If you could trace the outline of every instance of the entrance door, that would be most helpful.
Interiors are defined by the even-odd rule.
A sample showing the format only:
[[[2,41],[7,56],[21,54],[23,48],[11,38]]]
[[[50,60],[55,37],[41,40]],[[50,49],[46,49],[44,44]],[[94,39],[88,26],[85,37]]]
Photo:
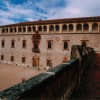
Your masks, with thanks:
[[[39,67],[39,57],[33,57],[32,59],[32,63],[33,67]]]

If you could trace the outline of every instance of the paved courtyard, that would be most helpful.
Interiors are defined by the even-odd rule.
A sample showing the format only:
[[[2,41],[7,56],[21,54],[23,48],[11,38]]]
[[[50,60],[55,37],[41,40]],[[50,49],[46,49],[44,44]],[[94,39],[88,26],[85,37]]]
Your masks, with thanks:
[[[22,82],[22,80],[26,80],[42,72],[39,71],[31,68],[27,68],[20,66],[19,66],[8,64],[0,64],[0,91],[1,91],[14,85],[18,83]]]

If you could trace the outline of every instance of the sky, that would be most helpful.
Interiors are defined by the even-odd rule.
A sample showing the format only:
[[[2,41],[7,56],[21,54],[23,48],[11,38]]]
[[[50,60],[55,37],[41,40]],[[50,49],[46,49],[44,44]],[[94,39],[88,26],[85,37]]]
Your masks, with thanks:
[[[41,20],[53,19],[66,18],[83,17],[95,16],[99,16],[100,14],[100,0],[0,0],[0,25],[3,25],[16,23],[28,21]]]

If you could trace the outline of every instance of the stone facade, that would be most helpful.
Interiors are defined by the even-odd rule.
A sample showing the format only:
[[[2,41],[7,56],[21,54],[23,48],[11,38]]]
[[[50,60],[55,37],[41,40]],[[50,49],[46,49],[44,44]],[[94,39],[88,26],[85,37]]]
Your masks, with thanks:
[[[80,44],[85,43],[85,45],[92,47],[97,51],[95,52],[99,52],[100,48],[100,17],[89,17],[85,18],[76,18],[68,19],[48,20],[41,20],[32,22],[28,22],[15,24],[10,25],[0,26],[0,63],[17,64],[19,67],[19,65],[29,67],[38,68],[42,69],[52,67],[62,63],[70,59],[70,56],[71,46],[75,44]],[[35,45],[33,42],[33,34],[37,34],[36,31],[37,31],[41,38],[39,39],[40,43],[38,44],[36,43]],[[39,52],[37,52],[37,47],[39,50]]]

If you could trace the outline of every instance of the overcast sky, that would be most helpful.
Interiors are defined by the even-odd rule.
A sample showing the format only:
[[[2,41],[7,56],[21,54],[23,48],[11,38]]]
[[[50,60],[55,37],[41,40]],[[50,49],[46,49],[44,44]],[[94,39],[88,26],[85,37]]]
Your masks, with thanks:
[[[10,24],[15,23],[29,21],[37,20],[52,19],[64,18],[77,17],[82,17],[86,16],[84,17],[93,16],[99,16],[100,14],[100,0],[0,0],[0,25]]]

